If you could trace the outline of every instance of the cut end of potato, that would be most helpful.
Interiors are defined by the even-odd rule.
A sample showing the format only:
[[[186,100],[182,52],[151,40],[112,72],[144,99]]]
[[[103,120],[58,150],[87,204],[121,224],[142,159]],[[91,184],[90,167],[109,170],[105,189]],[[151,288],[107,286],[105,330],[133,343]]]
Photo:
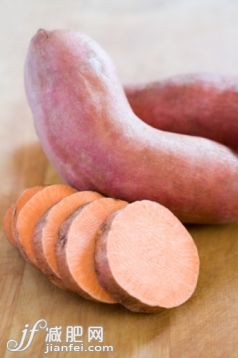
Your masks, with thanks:
[[[196,287],[199,271],[199,259],[197,249],[192,238],[188,232],[172,212],[158,203],[147,200],[139,201],[129,204],[125,201],[103,197],[98,193],[90,191],[77,192],[67,185],[56,184],[44,188],[40,187],[35,187],[25,190],[18,199],[15,205],[9,208],[4,219],[4,228],[9,240],[16,244],[23,257],[27,262],[34,263],[48,278],[56,286],[73,291],[85,298],[104,303],[113,304],[120,303],[131,311],[140,312],[155,312],[181,305],[190,298]]]
[[[96,268],[100,282],[116,299],[126,307],[134,311],[148,312],[179,306],[189,299],[196,287],[199,273],[199,259],[197,249],[192,238],[185,228],[169,210],[157,203],[146,200],[130,204],[125,208],[119,211],[113,216],[104,229],[102,235],[98,236],[96,255]]]
[[[95,264],[94,259],[95,251],[96,235],[100,227],[110,214],[123,207],[127,204],[126,202],[109,198],[101,198],[86,205],[64,223],[61,229],[62,238],[64,242],[63,247],[59,240],[58,242],[57,254],[61,275],[65,282],[69,282],[73,285],[70,287],[84,297],[101,302],[108,303],[117,303],[115,299],[106,291],[101,286],[98,281],[95,270]]]
[[[26,255],[31,262],[37,266],[37,262],[32,240],[34,231],[37,224],[40,219],[52,206],[58,202],[63,198],[75,192],[75,190],[67,185],[60,184],[50,185],[51,186],[46,187],[38,192],[30,198],[20,211],[17,220],[16,224],[17,244],[21,252],[26,254]]]

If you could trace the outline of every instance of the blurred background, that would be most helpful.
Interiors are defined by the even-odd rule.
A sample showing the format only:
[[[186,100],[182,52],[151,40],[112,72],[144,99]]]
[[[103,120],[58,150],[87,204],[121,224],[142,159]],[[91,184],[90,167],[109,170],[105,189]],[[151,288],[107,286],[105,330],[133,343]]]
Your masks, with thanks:
[[[1,100],[9,96],[18,96],[22,89],[22,71],[25,55],[29,41],[38,28],[52,29],[57,28],[66,28],[84,32],[93,37],[109,52],[116,64],[122,81],[140,81],[151,80],[176,73],[196,71],[214,71],[236,73],[238,58],[237,42],[238,38],[238,2],[234,0],[134,0],[127,1],[107,0],[31,0],[1,0],[0,27],[0,39],[1,47],[0,56]]]

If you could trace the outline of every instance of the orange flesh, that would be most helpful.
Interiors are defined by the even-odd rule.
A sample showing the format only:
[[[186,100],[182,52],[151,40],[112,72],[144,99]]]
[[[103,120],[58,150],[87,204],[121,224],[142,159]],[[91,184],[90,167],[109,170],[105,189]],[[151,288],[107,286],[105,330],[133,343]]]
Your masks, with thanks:
[[[58,203],[51,208],[48,213],[46,223],[43,228],[41,237],[44,257],[46,263],[56,276],[60,277],[60,273],[58,269],[56,254],[56,244],[58,239],[59,229],[65,220],[76,210],[81,206],[93,201],[103,197],[99,193],[88,191],[78,192],[64,198]]]
[[[13,215],[12,224],[12,228],[13,238],[15,242],[15,246],[17,246],[17,242],[16,239],[17,235],[16,228],[16,221],[20,211],[29,200],[37,193],[43,189],[43,186],[35,186],[24,190],[19,197],[16,202],[14,211]]]
[[[107,260],[113,277],[117,284],[126,292],[140,302],[151,307],[160,307],[169,308],[177,306],[183,303],[191,296],[195,289],[197,282],[199,270],[199,259],[197,249],[190,235],[184,227],[174,215],[167,209],[159,204],[144,200],[144,201],[132,203],[116,214],[111,224],[107,237]]]
[[[107,198],[101,198],[85,206],[73,220],[69,228],[67,235],[67,240],[64,249],[66,250],[65,255],[70,273],[73,279],[77,284],[79,288],[92,298],[101,302],[112,303],[116,303],[109,293],[104,290],[99,283],[96,275],[94,259],[96,238],[97,231],[110,214],[128,205],[123,201]]]
[[[55,184],[47,187],[41,190],[32,197],[23,207],[20,211],[16,221],[17,241],[19,246],[27,256],[31,262],[37,265],[35,254],[33,250],[32,240],[34,229],[38,221],[46,212],[49,208],[65,197],[75,192],[74,189],[66,185],[60,184]]]
[[[35,186],[24,190],[19,197],[16,202],[15,207],[16,215],[18,215],[20,210],[21,210],[24,205],[38,192],[43,189],[43,186]]]
[[[15,207],[14,205],[9,208],[6,213],[4,218],[3,227],[5,232],[8,239],[12,244],[12,245],[17,246],[16,239],[16,219],[20,210],[26,203],[26,202],[30,200],[32,196],[43,188],[44,187],[38,186],[34,186],[36,187],[29,188],[24,190],[19,197],[16,202]]]

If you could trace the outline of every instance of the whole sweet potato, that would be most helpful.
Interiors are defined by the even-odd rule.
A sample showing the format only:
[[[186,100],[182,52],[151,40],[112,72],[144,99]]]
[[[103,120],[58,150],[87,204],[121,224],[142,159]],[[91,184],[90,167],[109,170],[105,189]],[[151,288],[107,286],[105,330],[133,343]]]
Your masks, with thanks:
[[[127,97],[133,110],[142,120],[156,128],[163,130],[179,133],[205,137],[222,143],[234,149],[238,150],[238,82],[237,78],[213,74],[189,74],[172,77],[163,81],[139,85],[132,85],[125,88]]]
[[[231,222],[238,219],[238,158],[231,150],[221,144],[203,138],[165,132],[155,129],[142,121],[131,110],[110,58],[98,44],[84,34],[67,31],[50,31],[40,30],[32,39],[26,62],[25,79],[27,95],[34,117],[36,129],[43,147],[49,158],[66,181],[81,190],[95,190],[108,195],[129,201],[147,199],[157,201],[166,206],[185,222],[202,223],[214,223]]]

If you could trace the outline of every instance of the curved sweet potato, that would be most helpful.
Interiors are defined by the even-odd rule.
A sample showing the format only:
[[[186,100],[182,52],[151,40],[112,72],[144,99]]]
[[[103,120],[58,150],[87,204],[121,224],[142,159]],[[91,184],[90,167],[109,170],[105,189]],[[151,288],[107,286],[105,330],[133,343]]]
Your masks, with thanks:
[[[199,259],[197,249],[190,235],[185,228],[173,214],[166,208],[157,203],[145,200],[130,204],[110,216],[107,222],[98,233],[98,237],[96,242],[95,259],[96,272],[100,283],[117,301],[132,311],[141,312],[151,312],[158,311],[163,308],[171,308],[182,304],[190,298],[196,288],[199,271]]]
[[[134,113],[147,123],[156,128],[167,131],[204,137],[217,141],[237,150],[238,148],[238,82],[236,78],[214,74],[189,74],[185,75],[175,76],[162,81],[139,85],[130,85],[125,88],[126,94]]]
[[[101,287],[96,276],[94,261],[96,236],[97,232],[102,224],[107,218],[111,214],[117,210],[124,207],[127,203],[123,201],[109,198],[101,198],[90,203],[81,208],[65,221],[60,230],[60,238],[57,242],[56,249],[59,271],[62,278],[63,282],[68,284],[67,288],[72,290],[78,293],[82,296],[89,299],[111,304],[116,302],[110,295],[110,294]]]
[[[57,263],[56,252],[56,246],[59,236],[60,227],[67,218],[79,208],[87,203],[102,197],[101,195],[95,192],[86,191],[84,192],[77,192],[67,196],[61,200],[48,210],[38,222],[34,230],[33,237],[33,247],[37,263],[43,273],[44,273],[56,282],[63,285]]]
[[[25,68],[25,80],[27,96],[33,113],[37,132],[44,150],[59,172],[70,184],[82,190],[92,190],[129,201],[147,199],[157,201],[166,206],[184,222],[197,223],[216,223],[231,222],[238,219],[238,158],[231,150],[222,145],[207,139],[165,132],[153,128],[142,121],[132,112],[110,59],[100,46],[87,36],[69,31],[48,31],[40,30],[31,41]]]

